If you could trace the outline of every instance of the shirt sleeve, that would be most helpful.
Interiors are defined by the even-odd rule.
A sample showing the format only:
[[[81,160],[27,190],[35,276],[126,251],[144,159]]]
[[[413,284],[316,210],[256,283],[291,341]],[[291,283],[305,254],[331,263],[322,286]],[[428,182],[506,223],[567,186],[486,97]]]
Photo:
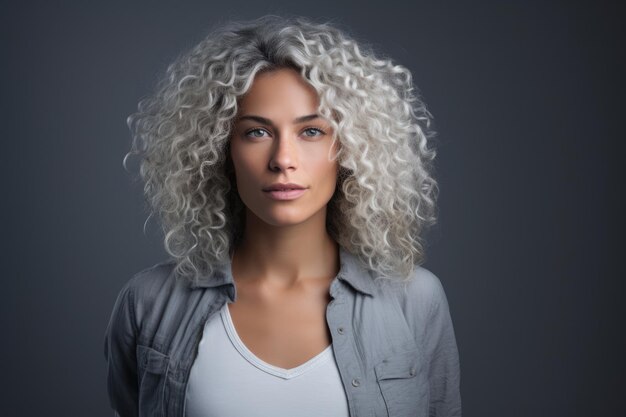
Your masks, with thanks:
[[[129,282],[121,290],[116,300],[105,332],[104,345],[104,353],[106,361],[107,385],[108,395],[111,407],[115,410],[115,416],[122,417],[135,417],[138,413],[138,389],[136,347],[136,325],[134,312],[133,293]]]
[[[447,299],[442,286],[437,278],[433,289],[434,293],[433,302],[430,309],[429,320],[426,326],[426,341],[429,360],[429,376],[430,394],[429,417],[461,417],[460,376],[459,356]]]

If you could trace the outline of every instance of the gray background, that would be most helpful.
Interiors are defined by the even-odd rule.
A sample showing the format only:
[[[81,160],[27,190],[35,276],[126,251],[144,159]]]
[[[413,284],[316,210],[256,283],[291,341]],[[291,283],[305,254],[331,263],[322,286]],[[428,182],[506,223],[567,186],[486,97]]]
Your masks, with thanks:
[[[132,274],[165,258],[157,226],[151,221],[142,233],[146,213],[139,183],[133,182],[120,163],[131,141],[125,122],[140,98],[150,92],[159,72],[180,52],[200,40],[213,24],[235,18],[252,18],[267,13],[288,13],[333,20],[412,70],[416,82],[435,117],[439,151],[437,169],[441,189],[439,226],[433,230],[426,266],[440,277],[448,294],[462,361],[462,393],[465,416],[622,416],[626,383],[623,296],[623,209],[618,165],[624,154],[623,116],[624,39],[623,8],[614,2],[414,2],[410,5],[388,0],[377,6],[339,2],[230,2],[99,2],[2,4],[1,18],[1,92],[3,261],[2,324],[2,416],[110,416],[105,388],[103,334],[117,291]]]

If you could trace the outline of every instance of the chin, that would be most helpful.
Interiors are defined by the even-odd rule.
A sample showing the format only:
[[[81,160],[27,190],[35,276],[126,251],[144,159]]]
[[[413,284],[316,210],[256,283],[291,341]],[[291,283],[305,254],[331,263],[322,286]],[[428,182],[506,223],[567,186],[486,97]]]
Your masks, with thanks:
[[[300,216],[288,215],[275,215],[271,216],[266,216],[261,218],[262,221],[273,226],[280,227],[296,225],[304,222],[310,217],[299,215]]]
[[[262,205],[255,210],[248,209],[252,215],[260,221],[272,226],[279,227],[291,226],[303,223],[315,217],[319,209],[315,210],[310,204],[298,204],[288,203],[286,204],[280,203],[276,205]]]

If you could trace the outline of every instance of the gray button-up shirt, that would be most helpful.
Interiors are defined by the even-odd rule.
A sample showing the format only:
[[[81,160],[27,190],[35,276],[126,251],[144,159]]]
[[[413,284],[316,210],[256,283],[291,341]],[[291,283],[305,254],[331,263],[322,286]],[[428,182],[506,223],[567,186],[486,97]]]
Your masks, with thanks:
[[[326,317],[332,338],[332,347],[347,398],[351,417],[461,416],[460,376],[458,352],[446,297],[439,279],[424,267],[417,266],[408,284],[374,281],[375,274],[353,254],[340,247],[340,271],[330,285],[331,300],[327,307]],[[108,393],[112,407],[120,417],[184,417],[186,385],[205,323],[229,300],[234,303],[237,297],[230,263],[219,265],[211,276],[196,285],[174,277],[174,261],[165,261],[135,274],[120,291],[105,333],[104,351],[107,363]]]

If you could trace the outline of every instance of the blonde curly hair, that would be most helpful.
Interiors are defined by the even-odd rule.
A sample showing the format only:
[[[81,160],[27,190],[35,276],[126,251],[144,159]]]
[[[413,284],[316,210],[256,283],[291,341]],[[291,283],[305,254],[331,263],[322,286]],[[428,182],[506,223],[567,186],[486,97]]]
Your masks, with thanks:
[[[158,214],[164,234],[165,249],[176,261],[176,274],[194,281],[210,275],[215,264],[226,262],[243,233],[244,207],[235,187],[232,163],[229,156],[229,139],[238,107],[238,100],[250,88],[258,72],[287,67],[296,69],[320,96],[319,114],[328,120],[341,147],[337,155],[339,166],[338,186],[328,205],[327,230],[339,245],[357,256],[382,278],[408,279],[414,268],[425,260],[423,232],[436,222],[437,183],[432,175],[435,152],[432,146],[431,116],[413,85],[411,71],[387,58],[376,57],[371,47],[357,41],[330,23],[316,23],[306,18],[269,15],[254,20],[231,22],[217,29],[171,64],[158,84],[155,94],[140,101],[137,111],[127,119],[133,136],[131,151],[124,156],[124,166],[131,155],[140,155],[140,175],[145,184],[144,192],[152,214]]]

